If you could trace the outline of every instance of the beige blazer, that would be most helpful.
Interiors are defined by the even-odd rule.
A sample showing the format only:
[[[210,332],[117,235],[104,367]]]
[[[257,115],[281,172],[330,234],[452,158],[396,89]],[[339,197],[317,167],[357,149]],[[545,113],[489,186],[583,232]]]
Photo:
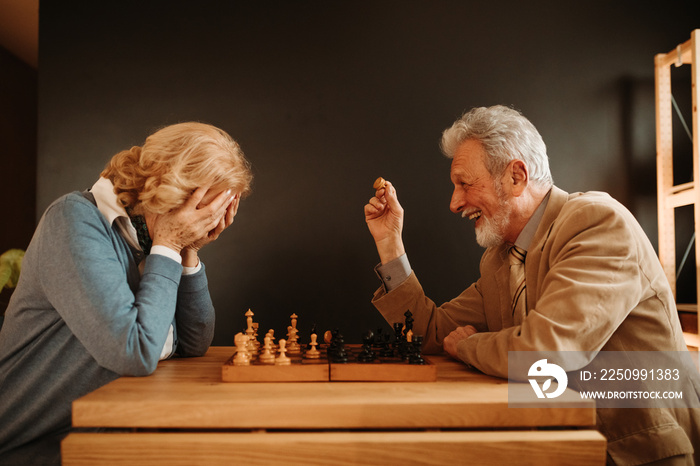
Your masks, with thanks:
[[[514,322],[510,307],[508,259],[505,245],[487,249],[480,262],[480,278],[456,298],[439,306],[426,297],[414,273],[396,289],[387,294],[382,287],[375,294],[372,302],[390,324],[403,321],[405,310],[411,310],[414,318],[413,332],[424,336],[425,352],[441,352],[443,338],[458,326],[474,325],[480,333],[458,343],[458,354],[463,361],[490,375],[508,378],[508,351],[677,351],[686,350],[673,295],[653,247],[638,222],[626,208],[605,193],[594,192],[570,194],[554,187],[542,220],[529,247],[526,259],[527,315],[522,324]],[[632,409],[609,409],[598,409],[598,429],[608,438],[608,453],[619,464],[630,464],[693,452],[693,443],[700,451],[700,410]]]

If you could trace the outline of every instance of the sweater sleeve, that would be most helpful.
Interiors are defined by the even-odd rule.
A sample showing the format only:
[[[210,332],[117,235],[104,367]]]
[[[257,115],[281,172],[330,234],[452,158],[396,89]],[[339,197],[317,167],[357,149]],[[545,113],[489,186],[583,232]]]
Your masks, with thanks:
[[[487,330],[483,299],[478,282],[472,285],[457,297],[439,306],[425,295],[424,291],[414,272],[409,277],[395,289],[387,293],[382,286],[375,292],[372,302],[390,325],[396,322],[404,322],[406,310],[411,310],[414,319],[413,332],[417,335],[423,335],[424,339],[423,350],[427,353],[438,353],[442,351],[443,338],[458,326],[472,325],[482,332]]]
[[[120,375],[148,375],[155,370],[175,312],[182,267],[171,259],[157,255],[149,255],[145,260],[144,271],[136,289],[132,289],[127,278],[131,265],[125,257],[117,251],[118,245],[107,221],[91,203],[68,197],[50,207],[42,221],[38,255],[45,258],[39,277],[40,285],[53,306],[73,333],[99,365]]]
[[[215,312],[209,292],[205,266],[200,261],[201,269],[192,275],[183,275],[178,292],[176,318],[178,344],[175,352],[182,357],[192,357],[204,355],[212,342],[214,334]]]

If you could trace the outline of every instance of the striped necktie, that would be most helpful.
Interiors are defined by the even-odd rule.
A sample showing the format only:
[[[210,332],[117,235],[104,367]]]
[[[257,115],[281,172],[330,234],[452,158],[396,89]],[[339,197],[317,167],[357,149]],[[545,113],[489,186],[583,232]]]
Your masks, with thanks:
[[[516,325],[520,325],[527,314],[525,272],[525,261],[526,251],[513,245],[509,250],[510,276],[510,289],[512,298],[511,307],[514,323]]]

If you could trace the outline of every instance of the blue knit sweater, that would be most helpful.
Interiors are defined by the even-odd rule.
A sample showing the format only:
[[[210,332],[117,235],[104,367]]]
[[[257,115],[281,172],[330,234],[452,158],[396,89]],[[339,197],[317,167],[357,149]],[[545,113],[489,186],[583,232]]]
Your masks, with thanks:
[[[181,356],[198,356],[205,353],[213,338],[214,314],[204,268],[193,275],[182,275],[182,266],[168,257],[153,254],[146,257],[142,276],[138,266],[142,253],[133,249],[100,212],[91,200],[91,195],[74,192],[57,200],[45,212],[27,250],[19,283],[12,296],[0,335],[0,465],[23,457],[32,461],[60,461],[59,442],[70,430],[72,401],[121,376],[147,376],[155,370],[171,324],[176,328],[176,352]]]

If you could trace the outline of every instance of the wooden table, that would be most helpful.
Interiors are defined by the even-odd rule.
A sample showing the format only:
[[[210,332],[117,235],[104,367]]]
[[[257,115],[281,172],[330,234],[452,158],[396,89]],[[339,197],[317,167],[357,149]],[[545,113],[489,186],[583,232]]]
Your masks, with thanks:
[[[134,465],[145,464],[191,465],[266,465],[271,464],[298,465],[435,465],[476,463],[485,464],[605,464],[605,438],[594,429],[595,411],[593,402],[583,401],[573,392],[563,394],[561,400],[574,407],[508,408],[508,383],[504,380],[487,376],[443,356],[429,356],[430,361],[438,365],[438,380],[434,382],[382,382],[264,383],[221,383],[221,366],[234,352],[234,347],[212,347],[203,358],[163,360],[153,375],[141,378],[123,377],[73,402],[73,425],[77,428],[107,428],[101,433],[72,433],[62,443],[63,465]]]

